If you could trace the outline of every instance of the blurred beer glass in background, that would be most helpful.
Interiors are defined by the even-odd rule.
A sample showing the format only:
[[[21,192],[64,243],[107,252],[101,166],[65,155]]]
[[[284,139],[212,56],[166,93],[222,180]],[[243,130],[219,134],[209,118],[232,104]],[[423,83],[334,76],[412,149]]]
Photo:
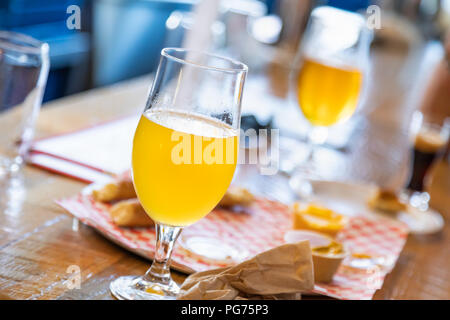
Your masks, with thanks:
[[[25,35],[12,32],[0,31],[0,125],[7,134],[0,137],[0,176],[19,170],[24,161],[31,142],[33,138],[35,122],[38,115],[47,78],[49,66],[48,53],[48,45]]]
[[[329,127],[349,119],[354,113],[360,102],[368,67],[369,49],[372,37],[371,31],[367,29],[364,17],[358,14],[330,7],[324,6],[313,10],[304,36],[299,48],[292,75],[293,89],[304,117],[308,120],[311,126],[308,136],[310,151],[306,161],[297,167],[291,180],[291,185],[300,192],[310,192],[309,184],[305,179],[315,176],[314,167],[314,148],[326,141]]]
[[[427,117],[421,111],[416,111],[413,115],[411,125],[411,136],[412,140],[411,153],[411,170],[409,178],[406,185],[410,198],[409,199],[410,204],[422,210],[427,210],[430,198],[429,194],[426,191],[431,166],[442,157],[448,142],[450,130],[450,117],[441,123]]]

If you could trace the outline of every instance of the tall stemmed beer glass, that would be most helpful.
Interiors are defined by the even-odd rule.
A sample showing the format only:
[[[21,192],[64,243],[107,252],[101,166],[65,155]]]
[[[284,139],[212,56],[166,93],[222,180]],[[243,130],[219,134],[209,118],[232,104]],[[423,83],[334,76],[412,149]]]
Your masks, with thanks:
[[[174,299],[180,290],[170,275],[170,260],[174,244],[183,227],[194,223],[210,212],[222,198],[232,179],[237,163],[238,143],[243,87],[247,72],[247,66],[237,61],[192,50],[170,48],[162,49],[160,63],[153,84],[147,104],[137,127],[133,142],[132,167],[134,185],[139,199],[146,212],[156,223],[157,244],[153,264],[143,277],[122,276],[110,284],[111,291],[118,299]]]
[[[305,176],[314,176],[313,168],[314,152],[314,146],[324,143],[328,135],[328,128],[338,123],[346,121],[353,115],[359,103],[363,86],[363,80],[367,72],[369,47],[372,36],[371,32],[366,26],[364,16],[330,7],[318,7],[312,11],[309,23],[299,49],[292,74],[293,86],[302,113],[312,126],[308,136],[311,151],[308,159],[302,166],[298,167],[298,174],[292,178],[291,183],[295,189],[301,190],[301,186],[307,183]]]

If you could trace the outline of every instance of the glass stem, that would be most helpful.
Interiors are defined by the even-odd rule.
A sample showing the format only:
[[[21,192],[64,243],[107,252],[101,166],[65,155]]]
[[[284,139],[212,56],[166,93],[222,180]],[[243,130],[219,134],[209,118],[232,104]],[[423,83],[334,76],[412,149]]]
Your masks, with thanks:
[[[295,190],[302,199],[307,200],[311,198],[314,193],[313,187],[310,181],[312,179],[320,178],[321,176],[318,172],[316,164],[314,161],[315,156],[315,152],[318,146],[322,145],[326,140],[328,136],[328,128],[326,127],[313,126],[309,131],[307,136],[308,150],[308,154],[305,161],[299,166],[297,174],[292,176],[289,182],[290,186]]]
[[[312,165],[310,166],[314,167],[314,158],[317,147],[323,144],[324,144],[328,137],[329,132],[327,127],[317,126],[313,126],[309,131],[308,136],[309,152],[308,156],[306,160],[307,165]]]
[[[174,245],[182,229],[181,227],[177,227],[169,226],[161,224],[156,224],[156,230],[157,240],[155,252],[155,256],[152,264],[150,268],[146,273],[143,278],[144,281],[153,282],[159,283],[163,285],[167,285],[171,283],[170,268],[170,261]]]

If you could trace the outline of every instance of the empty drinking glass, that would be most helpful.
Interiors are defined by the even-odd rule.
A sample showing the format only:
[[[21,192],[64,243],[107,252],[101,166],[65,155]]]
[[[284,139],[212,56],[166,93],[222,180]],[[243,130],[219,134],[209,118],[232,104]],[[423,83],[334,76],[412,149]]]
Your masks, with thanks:
[[[0,31],[0,125],[4,134],[0,136],[0,175],[18,171],[24,162],[34,134],[34,127],[40,108],[48,74],[49,65],[48,54],[49,48],[47,44],[25,35],[12,32]]]

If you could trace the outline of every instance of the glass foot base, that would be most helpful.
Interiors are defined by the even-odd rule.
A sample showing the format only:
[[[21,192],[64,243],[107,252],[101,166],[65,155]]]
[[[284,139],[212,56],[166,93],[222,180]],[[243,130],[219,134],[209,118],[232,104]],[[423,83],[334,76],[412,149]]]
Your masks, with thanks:
[[[20,161],[17,159],[11,159],[4,157],[0,156],[0,176],[3,176],[12,175],[16,173],[20,170],[22,161]]]
[[[172,280],[170,281],[168,285],[163,285],[146,281],[142,277],[128,276],[122,276],[110,283],[110,291],[118,300],[175,300],[180,290],[178,285]]]
[[[292,189],[300,198],[305,199],[309,199],[313,196],[314,192],[313,187],[308,178],[304,178],[304,176],[299,174],[295,175],[293,175],[289,181],[289,184]]]

